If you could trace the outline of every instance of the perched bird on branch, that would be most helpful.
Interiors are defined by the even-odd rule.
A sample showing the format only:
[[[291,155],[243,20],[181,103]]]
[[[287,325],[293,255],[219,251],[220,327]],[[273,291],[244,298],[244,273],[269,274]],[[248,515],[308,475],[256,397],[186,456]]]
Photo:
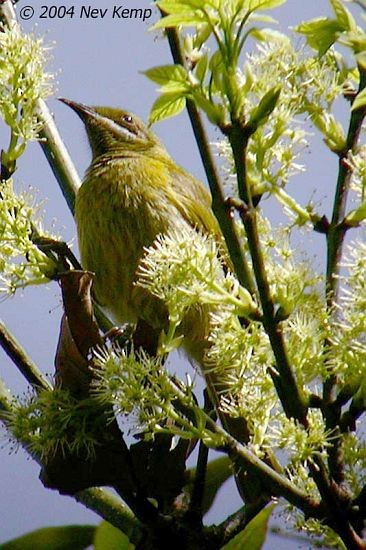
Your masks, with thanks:
[[[92,151],[92,160],[76,198],[75,215],[83,268],[95,272],[94,294],[98,303],[108,309],[117,323],[136,323],[135,343],[151,353],[156,353],[159,334],[168,326],[168,316],[165,304],[146,290],[135,285],[137,268],[144,255],[144,249],[152,244],[157,237],[185,224],[204,234],[212,235],[221,247],[223,240],[218,223],[211,208],[211,196],[205,186],[182,168],[176,164],[156,135],[136,116],[124,110],[106,107],[92,107],[65,99],[60,99],[76,112],[84,123]],[[183,345],[190,357],[201,363],[207,343],[209,316],[207,308],[193,307],[187,313],[179,329],[184,336]]]

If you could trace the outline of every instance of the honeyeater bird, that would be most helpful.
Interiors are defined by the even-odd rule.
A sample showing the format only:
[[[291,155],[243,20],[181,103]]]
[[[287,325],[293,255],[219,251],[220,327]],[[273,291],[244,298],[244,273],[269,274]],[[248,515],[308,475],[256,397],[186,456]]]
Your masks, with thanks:
[[[178,165],[171,157],[157,136],[136,116],[122,109],[105,107],[92,107],[62,98],[61,100],[75,111],[84,123],[92,152],[92,160],[76,198],[75,214],[82,265],[84,269],[94,272],[94,295],[98,303],[108,309],[117,323],[136,323],[137,343],[151,352],[155,351],[159,333],[167,327],[168,319],[166,307],[159,299],[135,284],[137,268],[144,254],[144,248],[150,246],[158,235],[166,233],[184,222],[203,234],[210,234],[221,244],[223,240],[219,226],[211,208],[211,195],[204,185]],[[179,327],[184,336],[183,345],[190,357],[201,363],[207,342],[208,326],[208,310],[192,307]]]

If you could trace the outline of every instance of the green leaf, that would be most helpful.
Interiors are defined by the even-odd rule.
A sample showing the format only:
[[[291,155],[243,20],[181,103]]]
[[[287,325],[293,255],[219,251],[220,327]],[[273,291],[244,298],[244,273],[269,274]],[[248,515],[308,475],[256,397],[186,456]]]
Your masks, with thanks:
[[[121,531],[107,522],[103,520],[96,530],[94,538],[94,550],[133,550],[135,547],[129,540],[126,534]]]
[[[366,71],[366,51],[361,51],[361,52],[356,54],[355,59],[356,57],[357,66],[360,73],[365,73]]]
[[[263,42],[275,41],[290,44],[290,39],[284,34],[274,29],[264,28],[259,28],[253,27],[250,31],[250,35],[257,40]]]
[[[212,505],[219,490],[225,482],[228,479],[233,475],[232,462],[227,456],[222,456],[208,463],[206,473],[205,487],[202,506],[204,514],[208,512]],[[188,490],[192,491],[196,472],[196,468],[192,468],[186,471],[187,482]]]
[[[358,224],[366,219],[366,202],[363,202],[357,209],[353,210],[346,216],[345,220],[346,224],[353,225],[358,225]]]
[[[259,10],[263,10],[277,7],[285,3],[288,0],[244,0],[243,4],[243,8],[248,10],[249,11]]]
[[[274,185],[271,190],[272,194],[276,197],[281,204],[290,211],[297,216],[296,223],[297,225],[301,226],[308,222],[312,221],[311,213],[307,209],[302,207],[298,202],[281,187],[277,185]]]
[[[96,526],[87,525],[83,526],[66,526],[42,528],[8,542],[3,543],[1,546],[2,550],[33,550],[37,549],[48,550],[83,550],[90,546],[93,542],[93,538],[96,530]]]
[[[186,0],[182,1],[162,0],[157,3],[158,7],[162,10],[167,13],[183,13],[192,12],[192,10],[198,9],[204,7],[204,2],[201,0]]]
[[[202,94],[200,93],[193,94],[193,98],[198,107],[202,109],[205,113],[212,124],[219,125],[224,122],[225,116],[225,111],[223,106],[219,104],[215,104]]]
[[[249,123],[248,124],[256,129],[260,125],[265,123],[268,119],[268,118],[275,108],[279,98],[281,91],[281,86],[276,86],[271,89],[264,95],[260,101],[258,106],[254,109],[250,115]]]
[[[344,44],[352,48],[352,49],[357,55],[361,55],[365,53],[366,47],[366,33],[361,33],[357,31],[348,32],[343,40]]]
[[[209,62],[209,68],[212,74],[212,80],[213,78],[212,87],[212,91],[222,91],[222,84],[223,74],[225,71],[224,65],[221,52],[218,49],[212,56]]]
[[[333,20],[326,18],[318,18],[302,23],[294,29],[299,33],[305,35],[308,43],[313,49],[317,50],[320,56],[324,55],[337,39],[344,29],[337,20]]]
[[[222,456],[208,463],[206,474],[206,481],[203,502],[203,509],[205,514],[210,509],[219,490],[228,478],[229,479],[233,474],[232,463],[227,456]]]
[[[278,25],[278,20],[266,14],[262,14],[256,13],[255,12],[251,14],[250,19],[251,22],[257,22],[276,25],[277,23]]]
[[[160,85],[165,85],[173,81],[182,83],[186,82],[187,75],[186,71],[182,65],[177,64],[173,65],[166,65],[154,67],[143,72],[144,75],[154,82]]]
[[[352,105],[352,109],[350,110],[355,111],[360,109],[364,109],[366,106],[366,88],[365,88],[360,92],[358,93]]]
[[[247,525],[244,530],[239,533],[228,543],[220,550],[261,550],[266,538],[268,526],[268,521],[271,514],[276,505],[277,504],[271,504],[260,511]]]
[[[337,121],[332,113],[328,113],[325,109],[320,111],[317,105],[314,105],[314,108],[310,107],[308,112],[314,125],[322,132],[325,137],[324,140],[330,150],[338,154],[346,149],[346,138],[344,130],[341,124]]]
[[[153,30],[161,28],[180,26],[196,26],[203,23],[207,23],[207,19],[204,13],[198,8],[202,8],[202,3],[197,0],[189,0],[182,2],[173,2],[170,0],[165,1],[163,0],[157,3],[158,7],[167,15],[156,22],[151,28]]]
[[[203,83],[207,72],[208,64],[208,54],[206,53],[201,57],[196,65],[194,72],[195,75],[197,79],[200,83]]]
[[[190,89],[191,85],[188,80],[188,76],[186,71],[183,66],[178,64],[176,65],[166,65],[152,68],[143,72],[149,79],[161,85],[160,91],[167,93],[187,93]]]
[[[181,14],[174,14],[168,15],[162,18],[155,23],[151,28],[151,30],[155,30],[161,28],[173,27],[180,26],[194,26],[200,25],[207,22],[207,18],[203,15],[192,13],[183,13]]]
[[[165,93],[158,98],[154,103],[151,109],[149,119],[149,123],[151,124],[179,114],[185,107],[186,99],[182,94],[172,93]]]
[[[220,50],[217,50],[211,57],[209,63],[209,67],[212,72],[216,67],[220,67],[220,69],[223,65],[223,61],[222,54]]]
[[[193,38],[194,43],[193,41],[194,46],[198,49],[200,49],[204,43],[208,40],[212,33],[212,27],[210,24],[206,23],[207,24],[202,24],[197,30],[196,34]]]
[[[344,31],[349,31],[356,30],[357,26],[355,21],[350,12],[346,9],[341,0],[330,0],[338,22],[341,27],[342,27]]]

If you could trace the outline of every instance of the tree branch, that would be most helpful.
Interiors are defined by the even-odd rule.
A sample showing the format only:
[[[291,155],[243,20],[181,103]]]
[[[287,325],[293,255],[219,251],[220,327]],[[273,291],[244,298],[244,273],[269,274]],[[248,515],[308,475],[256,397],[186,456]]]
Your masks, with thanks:
[[[282,496],[291,504],[295,506],[303,512],[306,517],[311,517],[327,523],[342,539],[346,545],[347,549],[354,550],[360,550],[365,548],[365,544],[355,531],[351,523],[350,509],[342,504],[331,487],[321,487],[326,491],[322,496],[322,501],[318,501],[311,497],[306,493],[299,489],[286,478],[273,470],[269,466],[259,459],[217,425],[209,426],[218,433],[224,435],[225,441],[225,449],[232,458],[234,460],[242,461],[246,467],[250,464],[252,468],[256,470],[258,475],[262,477],[264,484],[268,483],[272,494],[275,496]],[[324,467],[320,461],[316,461],[315,469]],[[320,471],[321,480],[324,480],[325,475]]]
[[[219,525],[219,529],[223,531],[224,535],[223,543],[227,542],[232,538],[236,536],[239,532],[243,530],[248,521],[246,510],[246,505],[237,511],[233,514],[227,517],[224,522]]]
[[[233,121],[232,127],[226,129],[232,146],[234,159],[237,171],[239,193],[242,204],[239,210],[246,232],[259,294],[263,311],[263,325],[268,335],[276,361],[276,369],[271,369],[271,373],[277,392],[287,416],[295,418],[307,428],[307,409],[299,389],[288,358],[282,331],[275,316],[275,308],[271,295],[263,258],[256,219],[256,210],[251,202],[250,190],[247,185],[245,168],[246,162],[246,148],[249,137],[241,126],[240,121]],[[313,463],[309,462],[309,469],[322,497],[327,517],[334,530],[348,543],[352,545],[357,536],[351,525],[350,520],[344,510],[345,504],[349,502],[348,496],[337,487],[331,483],[321,458],[316,456]],[[289,496],[282,493],[290,502]],[[306,512],[298,503],[299,508]]]
[[[246,175],[246,152],[249,136],[238,120],[225,130],[228,136],[232,149],[237,175],[239,194],[243,206],[239,211],[246,233],[259,295],[263,312],[263,326],[268,335],[276,361],[276,367],[278,374],[273,369],[272,372],[277,392],[287,416],[295,418],[305,426],[307,426],[306,416],[307,412],[304,400],[297,385],[296,379],[289,362],[282,331],[275,316],[275,307],[272,299],[264,262],[261,244],[259,239],[256,210],[252,203],[250,190],[248,186]]]
[[[105,489],[97,488],[89,488],[70,495],[78,502],[80,502],[103,518],[122,530],[129,538],[132,543],[137,544],[140,542],[144,532],[144,528],[131,511],[122,501],[111,492]],[[9,420],[14,407],[14,398],[6,387],[0,378],[0,409],[4,414],[0,416],[2,422],[9,428]],[[24,445],[22,446],[32,457],[37,462],[42,465],[39,456]]]
[[[4,350],[28,382],[37,390],[42,389],[49,390],[53,389],[51,385],[40,371],[37,366],[33,363],[19,343],[6,327],[0,319],[0,344]]]
[[[187,515],[193,522],[201,526],[202,526],[202,520],[203,510],[202,506],[203,502],[206,481],[207,468],[209,449],[204,445],[203,441],[200,441],[198,454],[197,465],[194,479],[192,492]],[[212,413],[212,404],[206,389],[204,395],[205,402],[204,407],[206,414],[210,414],[210,410]]]
[[[339,157],[339,169],[333,207],[332,218],[328,228],[327,239],[326,297],[327,307],[329,314],[333,315],[335,306],[338,302],[340,261],[341,261],[345,234],[348,228],[344,223],[347,202],[352,174],[352,168],[347,160],[350,152],[354,152],[358,142],[366,112],[366,109],[359,109],[351,112],[345,151]],[[344,467],[342,463],[343,456],[341,446],[340,425],[341,408],[337,403],[338,378],[332,372],[324,383],[323,390],[323,399],[324,403],[323,412],[327,430],[334,434],[333,444],[329,451],[329,467],[335,481],[341,484],[344,480]],[[359,65],[360,79],[358,94],[366,87],[366,71]],[[330,343],[326,341],[325,344],[327,348]]]
[[[91,510],[95,511],[98,515],[119,529],[128,536],[130,542],[136,545],[141,542],[145,529],[143,526],[127,506],[109,490],[98,488],[90,488],[76,493],[73,497],[76,501],[81,503]]]
[[[260,459],[245,446],[238,442],[227,432],[219,426],[208,420],[208,423],[211,430],[223,437],[224,443],[221,450],[225,450],[234,461],[241,461],[245,467],[250,466],[261,478],[264,485],[267,485],[272,495],[277,496],[283,496],[290,503],[302,510],[306,516],[323,519],[326,514],[326,510],[321,502],[311,497],[295,485],[284,476],[278,473]]]
[[[43,125],[40,135],[41,140],[40,144],[54,174],[68,206],[72,214],[74,213],[75,197],[80,186],[81,182],[70,156],[61,138],[52,116],[48,108],[43,100],[39,100],[38,105],[37,113]]]
[[[218,435],[221,442],[216,448],[216,450],[226,452],[233,462],[237,461],[241,462],[244,467],[255,471],[261,480],[263,486],[268,488],[271,495],[276,496],[283,496],[292,504],[298,507],[307,515],[317,518],[323,518],[325,511],[321,502],[309,496],[305,492],[298,488],[284,475],[280,474],[259,458],[246,446],[237,441],[226,429],[218,425],[208,414],[204,413],[207,429]],[[184,400],[184,394],[178,384],[171,380],[170,383],[173,387],[178,399]]]

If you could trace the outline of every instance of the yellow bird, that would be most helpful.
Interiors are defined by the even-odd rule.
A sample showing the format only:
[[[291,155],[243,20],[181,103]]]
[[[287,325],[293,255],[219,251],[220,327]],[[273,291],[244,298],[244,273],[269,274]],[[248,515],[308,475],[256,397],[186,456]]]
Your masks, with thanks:
[[[136,116],[124,110],[106,107],[92,107],[65,99],[60,99],[76,112],[84,123],[92,151],[92,160],[76,198],[75,212],[82,267],[95,273],[94,294],[98,303],[108,309],[117,323],[133,323],[137,325],[135,345],[140,345],[151,353],[155,353],[160,332],[167,327],[168,321],[167,309],[163,303],[145,289],[135,285],[137,269],[144,254],[144,248],[150,246],[159,234],[164,234],[185,223],[204,234],[210,234],[222,245],[223,239],[219,226],[211,208],[211,195],[202,183],[176,164],[156,135]],[[190,357],[202,364],[204,351],[207,347],[209,316],[207,308],[197,307],[189,310],[179,329],[184,336],[183,346]]]

